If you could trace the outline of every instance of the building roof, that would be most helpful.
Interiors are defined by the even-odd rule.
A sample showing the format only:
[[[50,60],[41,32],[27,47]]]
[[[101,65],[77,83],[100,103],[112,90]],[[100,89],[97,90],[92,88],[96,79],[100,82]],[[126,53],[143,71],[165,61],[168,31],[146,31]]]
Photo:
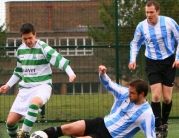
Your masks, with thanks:
[[[91,1],[89,0],[52,0],[46,1],[48,0],[29,0],[31,1],[27,0],[7,0],[4,2],[63,2],[68,1],[66,2],[71,1],[69,2],[74,1]]]

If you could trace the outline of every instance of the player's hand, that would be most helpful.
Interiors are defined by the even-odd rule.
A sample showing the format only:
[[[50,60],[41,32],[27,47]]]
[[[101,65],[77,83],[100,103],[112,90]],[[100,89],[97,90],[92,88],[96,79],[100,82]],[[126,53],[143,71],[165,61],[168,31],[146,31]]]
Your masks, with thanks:
[[[172,66],[172,68],[176,67],[179,68],[179,60],[175,60]]]
[[[131,70],[135,70],[136,68],[136,62],[132,61],[134,62],[129,63],[128,68]]]
[[[69,78],[69,82],[73,82],[76,77],[75,73],[73,76],[72,74]]]
[[[6,84],[0,87],[0,93],[4,94],[11,88]]]
[[[106,73],[107,69],[105,66],[101,65],[100,65],[98,69],[99,73],[103,75],[104,74]]]

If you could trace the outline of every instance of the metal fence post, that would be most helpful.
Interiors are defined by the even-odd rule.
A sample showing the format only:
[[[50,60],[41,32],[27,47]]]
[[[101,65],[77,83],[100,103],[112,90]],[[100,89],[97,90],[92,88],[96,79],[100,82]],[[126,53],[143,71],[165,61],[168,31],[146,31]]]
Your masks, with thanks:
[[[45,119],[45,106],[44,104],[41,108],[42,112],[41,110],[41,119]]]

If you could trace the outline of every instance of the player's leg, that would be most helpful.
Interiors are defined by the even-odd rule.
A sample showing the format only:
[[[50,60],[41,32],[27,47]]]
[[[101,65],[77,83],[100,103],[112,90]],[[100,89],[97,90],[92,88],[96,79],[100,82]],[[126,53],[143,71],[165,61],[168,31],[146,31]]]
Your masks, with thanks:
[[[163,85],[163,95],[162,110],[162,123],[165,124],[167,123],[168,119],[172,106],[172,93],[173,87],[170,87]]]
[[[22,117],[22,116],[16,113],[12,112],[10,112],[7,118],[6,126],[7,130],[7,132],[11,138],[16,138],[17,136],[17,132],[19,127],[17,126],[19,125],[17,125],[19,121]]]
[[[163,133],[162,135],[162,125],[161,121],[162,123],[161,110],[161,106],[160,101],[162,93],[162,84],[160,83],[156,83],[158,84],[154,84],[150,86],[152,94],[152,99],[151,106],[155,117],[155,121],[156,133],[157,137],[160,137],[158,138],[162,137]]]
[[[23,110],[21,109],[24,109],[26,105],[26,103],[24,103],[24,97],[20,95],[19,96],[19,92],[16,98],[11,107],[9,114],[7,118],[7,123],[6,125],[8,134],[13,138],[14,137],[16,138],[18,129],[19,128],[17,124],[19,120],[23,117]]]
[[[47,102],[50,97],[51,93],[51,89],[52,89],[47,83],[46,85],[42,85],[34,88],[28,91],[31,91],[28,93],[31,93],[29,99],[26,100],[30,100],[30,103],[27,110],[22,127],[19,131],[18,134],[18,138],[24,138],[26,134],[28,134],[31,130],[37,118],[39,110],[39,108]]]
[[[152,95],[152,100],[151,105],[153,112],[155,116],[155,120],[156,134],[157,138],[163,137],[162,136],[162,125],[161,120],[162,122],[161,111],[161,106],[160,102],[162,94],[162,81],[163,81],[162,77],[162,73],[161,69],[163,69],[162,61],[151,60],[151,59],[146,58],[146,72],[150,86]]]
[[[167,58],[165,62],[166,65],[165,70],[163,77],[163,81],[162,84],[163,82],[162,91],[163,98],[162,107],[162,122],[163,132],[163,136],[164,138],[167,137],[168,133],[168,120],[172,106],[172,94],[174,81],[176,73],[176,68],[172,68],[172,65],[175,59],[175,58],[176,57],[172,56],[168,58]]]
[[[38,97],[34,97],[31,102],[28,108],[27,114],[24,119],[22,127],[18,132],[18,138],[23,138],[28,136],[24,136],[29,134],[28,133],[31,131],[31,130],[36,120],[38,115],[39,109],[42,105],[42,100]]]
[[[68,136],[72,135],[79,136],[83,136],[85,131],[85,122],[84,120],[80,120],[72,123],[66,124],[65,124],[59,127],[51,127],[43,130],[48,136],[48,138],[58,138],[58,137],[67,135]]]
[[[79,120],[81,121],[77,121],[69,124],[63,125],[61,127],[62,131],[64,135],[72,135],[79,136],[83,136],[85,131],[86,125],[84,120]]]
[[[172,106],[172,93],[173,87],[170,87],[163,85],[163,95],[162,110],[162,121],[163,133],[163,137],[166,138],[168,134],[168,120]]]
[[[102,118],[95,118],[93,119],[89,119],[77,121],[72,123],[63,125],[59,127],[51,127],[44,130],[43,130],[48,136],[48,138],[57,138],[61,136],[71,136],[73,138],[106,138],[111,138],[111,137],[106,127],[105,128],[104,119]]]

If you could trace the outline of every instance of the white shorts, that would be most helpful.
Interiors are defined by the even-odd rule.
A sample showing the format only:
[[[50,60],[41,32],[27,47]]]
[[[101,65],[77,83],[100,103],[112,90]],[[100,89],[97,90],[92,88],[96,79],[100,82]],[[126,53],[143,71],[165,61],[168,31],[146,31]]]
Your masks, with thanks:
[[[39,85],[35,87],[29,88],[23,88],[19,89],[19,92],[10,110],[10,112],[14,112],[19,114],[25,117],[27,113],[29,105],[30,105],[31,101],[34,97],[38,97],[42,100],[43,104],[44,105],[49,99],[51,95],[52,88],[51,86],[47,84],[42,84],[44,85]]]

